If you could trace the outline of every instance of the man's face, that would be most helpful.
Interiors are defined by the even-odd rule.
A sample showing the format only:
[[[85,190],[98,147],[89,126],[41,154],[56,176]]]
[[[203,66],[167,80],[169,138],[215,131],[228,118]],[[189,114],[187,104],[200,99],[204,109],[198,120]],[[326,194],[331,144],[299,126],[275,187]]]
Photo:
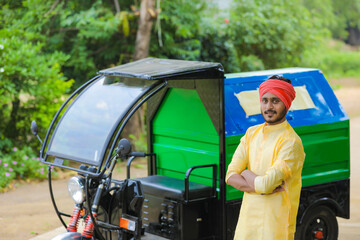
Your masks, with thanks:
[[[285,119],[287,111],[285,105],[275,94],[267,92],[269,93],[266,93],[262,96],[260,106],[261,104],[261,112],[264,119],[269,125],[273,125],[281,123],[286,120]]]

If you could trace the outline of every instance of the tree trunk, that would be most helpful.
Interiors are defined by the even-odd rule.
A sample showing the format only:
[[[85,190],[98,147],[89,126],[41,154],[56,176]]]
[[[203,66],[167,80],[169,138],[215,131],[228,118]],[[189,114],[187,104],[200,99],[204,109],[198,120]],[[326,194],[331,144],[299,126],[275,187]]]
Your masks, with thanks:
[[[155,0],[141,0],[140,13],[139,24],[137,32],[135,47],[134,55],[133,56],[133,60],[137,60],[148,57],[149,49],[151,33],[153,23],[153,19],[150,13],[150,10],[154,12],[155,4]]]
[[[353,46],[360,46],[360,31],[358,27],[348,27],[348,32],[349,34],[347,40],[345,42]]]
[[[12,108],[9,122],[8,122],[6,127],[5,130],[5,136],[13,140],[17,137],[18,137],[18,131],[16,127],[18,113],[20,106],[20,100],[17,96],[12,102]]]
[[[154,18],[150,13],[155,13],[154,8],[155,10],[155,0],[141,0],[140,13],[139,23],[137,33],[135,46],[135,50],[133,56],[134,61],[148,57],[151,34],[152,27]],[[145,133],[144,111],[145,111],[143,107],[136,111],[136,112],[131,118],[123,131],[122,136],[129,138],[130,135],[138,139],[142,133]]]

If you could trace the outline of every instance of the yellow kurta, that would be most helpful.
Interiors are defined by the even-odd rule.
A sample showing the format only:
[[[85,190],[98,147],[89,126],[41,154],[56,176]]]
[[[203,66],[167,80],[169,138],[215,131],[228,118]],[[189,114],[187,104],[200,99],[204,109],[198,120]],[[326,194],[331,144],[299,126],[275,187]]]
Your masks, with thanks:
[[[287,240],[294,239],[294,235],[296,226],[296,218],[299,202],[301,186],[301,173],[305,155],[301,140],[287,121],[276,125],[267,125],[266,123],[251,127],[247,130],[235,152],[231,162],[228,167],[226,178],[226,182],[232,174],[239,174],[246,168],[258,175],[255,179],[255,189],[256,193],[244,193],[243,200],[234,239],[239,240]],[[283,180],[285,191],[271,194],[274,189],[282,183]]]

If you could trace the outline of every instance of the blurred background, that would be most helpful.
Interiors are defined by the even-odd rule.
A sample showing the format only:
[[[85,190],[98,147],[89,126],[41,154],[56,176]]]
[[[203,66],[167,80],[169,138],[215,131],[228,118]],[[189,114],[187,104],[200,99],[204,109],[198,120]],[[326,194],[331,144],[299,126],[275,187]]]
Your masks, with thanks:
[[[321,69],[332,87],[337,91],[345,87],[352,88],[360,86],[360,0],[221,0],[173,0],[169,1],[155,0],[54,0],[50,1],[34,0],[0,0],[0,182],[0,192],[7,192],[27,182],[31,182],[47,178],[47,168],[38,159],[39,143],[31,134],[30,127],[31,120],[36,120],[40,128],[39,136],[45,136],[48,127],[55,113],[71,92],[96,75],[99,70],[149,57],[218,62],[222,63],[226,73],[240,72],[289,67],[308,67]],[[145,125],[145,116],[141,110],[131,122],[132,134],[136,146],[140,152],[146,148]],[[360,106],[349,101],[350,117],[360,115]],[[351,95],[356,103],[357,92],[338,91],[340,95]],[[62,173],[54,171],[60,179]]]

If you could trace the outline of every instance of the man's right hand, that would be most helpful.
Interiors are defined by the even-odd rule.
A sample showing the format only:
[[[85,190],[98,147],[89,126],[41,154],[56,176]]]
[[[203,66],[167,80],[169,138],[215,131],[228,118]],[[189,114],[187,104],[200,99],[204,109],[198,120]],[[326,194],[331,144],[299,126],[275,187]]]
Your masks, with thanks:
[[[274,189],[272,193],[274,193],[281,192],[285,190],[284,186],[285,184],[284,180],[281,185],[280,185],[276,188]]]

